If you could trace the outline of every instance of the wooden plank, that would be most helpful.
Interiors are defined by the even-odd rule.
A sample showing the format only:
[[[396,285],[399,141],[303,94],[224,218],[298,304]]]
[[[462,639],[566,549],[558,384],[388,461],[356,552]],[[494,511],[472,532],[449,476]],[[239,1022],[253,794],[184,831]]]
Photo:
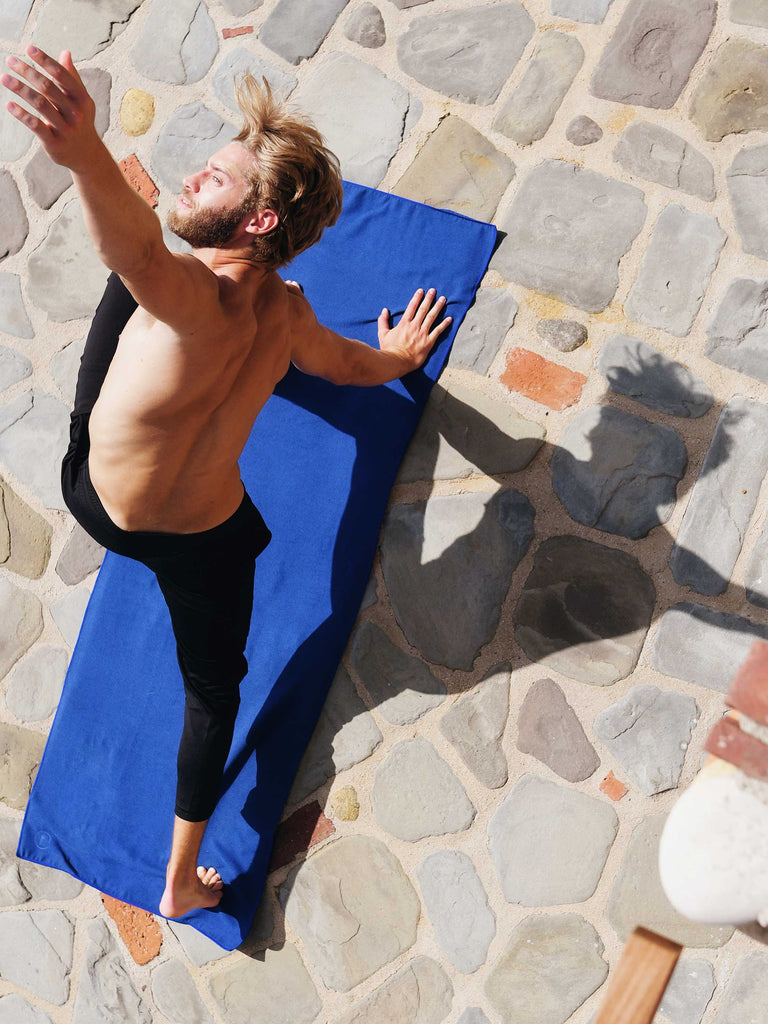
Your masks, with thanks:
[[[651,1024],[683,946],[643,928],[636,928],[628,940],[609,985],[600,1010],[592,1024]]]

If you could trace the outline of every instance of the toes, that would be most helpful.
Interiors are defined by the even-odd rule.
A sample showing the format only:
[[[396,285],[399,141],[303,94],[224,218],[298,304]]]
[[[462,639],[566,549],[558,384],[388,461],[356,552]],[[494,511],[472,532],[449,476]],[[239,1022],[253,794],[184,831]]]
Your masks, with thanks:
[[[198,876],[202,883],[208,887],[214,889],[222,888],[223,884],[221,877],[217,871],[212,867],[207,869],[200,865],[197,870]]]

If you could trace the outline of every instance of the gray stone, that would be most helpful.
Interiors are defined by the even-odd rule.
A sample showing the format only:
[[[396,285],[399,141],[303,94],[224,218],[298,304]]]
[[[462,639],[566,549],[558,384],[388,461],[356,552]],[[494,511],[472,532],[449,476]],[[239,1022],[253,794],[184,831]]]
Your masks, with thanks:
[[[515,173],[515,165],[484,136],[456,115],[448,114],[438,125],[394,189],[395,194],[433,206],[454,211],[480,220],[491,221],[501,198]]]
[[[90,596],[89,590],[85,587],[80,587],[71,591],[50,605],[50,613],[62,636],[70,647],[74,648]]]
[[[693,698],[675,692],[663,692],[654,686],[640,685],[632,688],[628,694],[612,705],[599,712],[594,721],[594,733],[622,765],[628,774],[647,797],[677,787],[693,729],[699,717],[698,708]]]
[[[340,666],[332,685],[312,737],[299,765],[288,802],[299,802],[323,785],[327,779],[344,771],[368,757],[381,743],[382,735],[371,715],[366,709],[344,667]]]
[[[374,573],[372,572],[365,589],[361,603],[361,611],[375,605],[378,601],[378,583]]]
[[[367,48],[380,48],[386,41],[386,33],[384,21],[378,8],[373,3],[365,3],[360,7],[352,12],[345,22],[344,33],[347,39]]]
[[[450,97],[470,103],[493,104],[519,60],[534,31],[534,22],[522,6],[513,0],[506,2],[468,9],[429,14],[413,19],[409,27],[397,40],[397,57],[401,69],[427,87]]]
[[[711,277],[727,237],[716,218],[706,214],[698,214],[672,203],[662,211],[656,223],[637,278],[624,305],[627,315],[635,320],[680,336],[688,334],[698,313]]]
[[[429,668],[419,659],[397,647],[382,629],[370,622],[363,622],[355,632],[351,653],[352,665],[379,711],[388,722],[397,725],[411,724],[427,712],[443,703],[446,692],[445,685],[430,672]]]
[[[63,549],[56,564],[56,573],[67,585],[74,586],[81,582],[101,565],[105,553],[104,548],[86,533],[78,524],[76,524]]]
[[[49,210],[53,205],[73,183],[71,173],[66,167],[53,163],[48,157],[44,150],[38,149],[24,169],[24,175],[31,197],[42,210]]]
[[[297,80],[295,76],[264,60],[246,48],[241,47],[234,50],[220,61],[212,80],[213,90],[220,101],[239,114],[239,110],[235,92],[235,81],[248,71],[260,82],[265,77],[274,92],[285,100],[296,87]]]
[[[253,919],[247,937],[239,948],[248,956],[255,947],[264,945],[271,939],[275,929],[275,917],[271,895],[266,886]]]
[[[37,596],[16,586],[8,578],[0,578],[0,621],[4,624],[0,634],[0,678],[1,680],[34,642],[43,630],[42,604]]]
[[[18,479],[32,490],[48,508],[65,509],[60,486],[60,459],[68,444],[69,426],[69,412],[58,399],[35,390],[23,394],[0,410],[0,459]]]
[[[612,0],[550,0],[550,8],[553,15],[585,23],[600,24],[604,21]]]
[[[602,959],[603,943],[593,926],[576,913],[545,916],[532,914],[514,929],[504,952],[494,965],[485,984],[485,991],[495,1010],[504,1020],[524,1024],[563,1024],[604,981],[608,973],[608,964]]]
[[[20,994],[10,994],[0,998],[0,1024],[52,1024],[51,1018],[42,1010],[29,1004]]]
[[[63,1005],[69,997],[69,975],[72,965],[74,927],[69,917],[59,910],[40,910],[34,911],[6,912],[0,916],[0,977],[55,1005]]]
[[[500,226],[506,234],[491,264],[510,280],[545,293],[590,312],[599,312],[612,301],[618,285],[618,263],[644,225],[646,209],[641,190],[572,164],[557,160],[545,160],[527,174]]]
[[[524,906],[550,906],[582,902],[590,898],[596,889],[618,828],[618,818],[613,808],[599,800],[531,774],[524,774],[515,784],[495,812],[488,825],[489,847],[506,901]]]
[[[69,49],[75,62],[88,59],[110,45],[125,28],[134,12],[141,6],[143,0],[48,0],[39,13],[35,27],[35,45],[49,53],[59,54],[63,49]]]
[[[42,756],[45,743],[45,737],[37,732],[0,722],[0,800],[15,810],[23,810]]]
[[[427,502],[394,506],[385,519],[381,550],[383,573],[395,616],[409,643],[431,662],[469,671],[482,647],[494,637],[511,576],[533,539],[533,508],[525,496],[511,489],[490,494],[486,492],[433,497]]]
[[[765,236],[768,231],[768,217],[764,208],[768,202],[768,144],[740,149],[725,175],[732,209],[742,248],[746,252],[768,260],[768,243]]]
[[[740,37],[734,37],[723,42],[715,52],[700,80],[691,102],[690,116],[708,141],[720,142],[727,134],[768,129],[768,47]]]
[[[470,858],[461,851],[436,851],[422,861],[416,871],[427,912],[442,950],[456,969],[470,975],[485,963],[489,946],[496,933],[496,918],[488,903],[487,895]]]
[[[330,53],[308,70],[293,97],[297,106],[310,117],[323,136],[327,145],[339,158],[344,177],[357,183],[374,187],[380,183],[405,134],[404,125],[410,102],[409,94],[402,86],[386,77],[381,71],[346,54]]]
[[[650,530],[669,519],[676,503],[676,487],[687,467],[687,455],[684,443],[676,431],[666,425],[652,424],[639,417],[608,406],[593,406],[573,418],[568,424],[552,457],[553,488],[570,515],[577,521],[604,531],[636,539],[647,535]]]
[[[710,161],[701,153],[680,136],[660,126],[642,121],[636,121],[627,126],[614,150],[614,159],[629,172],[638,176],[710,201],[715,198],[714,169]]]
[[[407,1022],[411,1024],[440,1024],[450,1012],[453,994],[453,988],[450,980],[441,966],[432,959],[419,955],[407,963],[350,1011],[336,1020],[333,1024],[382,1024],[386,1022]]]
[[[733,935],[733,929],[693,923],[677,913],[667,899],[661,885],[658,866],[658,846],[666,815],[661,814],[646,817],[633,831],[623,860],[614,882],[607,907],[607,917],[622,941],[626,940],[636,926],[643,926],[684,946],[710,948],[722,946]]]
[[[0,392],[32,374],[32,366],[31,361],[20,353],[5,346],[0,346]],[[2,302],[2,296],[0,296],[0,302]]]
[[[518,308],[518,304],[505,288],[479,288],[472,304],[455,337],[448,360],[448,366],[467,369],[483,375],[487,373],[507,333],[514,323]]]
[[[264,951],[263,963],[246,959],[212,977],[209,982],[210,991],[222,1017],[226,1024],[245,1024],[253,1019],[254,1008],[258,1007],[258,1024],[309,1024],[316,1020],[322,1005],[316,989],[295,947],[285,943],[280,949]]]
[[[502,739],[509,711],[509,663],[494,667],[469,693],[462,696],[442,717],[439,724],[441,733],[452,745],[471,772],[487,787],[493,789],[503,786],[508,780],[508,766],[502,746]]]
[[[29,339],[35,336],[25,308],[21,291],[20,279],[18,275],[2,272],[0,276],[0,330],[20,338]],[[0,384],[3,388],[9,385],[2,383],[6,378],[6,371],[0,378]],[[29,375],[28,372],[14,378],[18,380]],[[19,355],[17,359],[26,359]]]
[[[707,42],[713,27],[716,13],[716,0],[676,0],[675,4],[660,0],[634,0],[627,7],[592,76],[590,89],[594,96],[624,103],[662,109],[670,108],[675,104]]]
[[[570,352],[580,347],[587,340],[588,332],[586,327],[577,321],[558,319],[547,319],[537,322],[536,327],[537,334],[550,345],[557,350],[563,352]]]
[[[538,36],[536,46],[519,83],[494,118],[493,128],[519,144],[525,146],[543,137],[549,128],[566,94],[584,61],[584,50],[575,36],[553,30],[546,30]]]
[[[651,654],[651,667],[662,673],[724,693],[729,689],[736,667],[744,662],[755,639],[768,639],[768,627],[754,623],[742,617],[689,602],[682,602],[665,611],[659,624]]]
[[[763,28],[768,28],[768,8],[764,0],[730,0],[728,11],[730,19],[737,23]]]
[[[162,1014],[174,1024],[213,1024],[213,1019],[206,1008],[188,971],[179,960],[169,960],[153,968],[151,976],[152,994],[155,1004]]]
[[[745,574],[745,589],[747,598],[750,603],[763,608],[768,608],[768,523],[766,523],[759,538],[750,558]]]
[[[431,2],[431,0],[390,0],[398,9],[407,9]]]
[[[642,340],[628,335],[612,335],[602,346],[597,364],[611,391],[625,395],[650,408],[675,416],[697,418],[705,414],[712,406],[715,398],[707,384],[679,363],[669,358]]]
[[[348,991],[411,947],[415,941],[421,903],[398,861],[382,841],[369,836],[346,836],[328,845],[291,871],[281,889],[287,921],[302,940],[307,957],[327,987],[335,991]]]
[[[726,590],[754,511],[762,482],[768,470],[768,453],[763,445],[755,444],[755,438],[763,436],[768,427],[768,406],[735,395],[722,410],[712,440],[678,532],[670,563],[675,580],[703,594],[716,595]]]
[[[241,17],[254,11],[262,7],[264,0],[219,0],[227,11],[234,16]]]
[[[168,921],[170,929],[177,938],[190,962],[198,968],[204,965],[231,955],[229,951],[224,949],[193,927],[176,921]]]
[[[182,191],[184,177],[204,166],[211,156],[230,142],[237,133],[237,129],[198,101],[178,108],[163,126],[151,155],[152,170],[174,194]]]
[[[22,882],[34,900],[68,901],[77,897],[84,888],[83,883],[65,872],[26,861],[19,861],[19,869]]]
[[[28,276],[28,294],[34,304],[48,313],[52,320],[61,322],[91,315],[101,299],[109,272],[97,255],[85,225],[82,208],[77,200],[67,203],[51,225],[45,238],[29,257]]]
[[[768,383],[768,280],[753,278],[737,278],[731,281],[711,320],[706,326],[707,342],[705,353],[711,360]]]
[[[655,587],[633,556],[576,537],[558,536],[544,541],[536,553],[533,569],[527,579],[515,612],[516,637],[528,658],[578,681],[604,686],[626,677],[634,669],[646,636],[655,602]]]
[[[49,364],[49,370],[65,402],[69,406],[73,405],[82,352],[84,348],[85,339],[81,339],[70,343],[51,357]]]
[[[716,986],[713,967],[709,960],[684,957],[678,961],[659,1005],[659,1012],[675,1024],[699,1024]]]
[[[571,120],[566,129],[566,138],[573,144],[579,146],[586,146],[599,142],[603,135],[602,128],[591,118],[586,115],[579,115]]]
[[[475,816],[475,810],[461,783],[427,740],[418,737],[395,744],[377,770],[371,793],[371,805],[377,822],[385,831],[407,842],[415,842],[425,837],[458,832],[468,829]]]
[[[310,6],[302,0],[278,0],[278,4],[264,22],[259,34],[260,42],[294,65],[314,55],[341,12],[347,6],[348,0],[314,0]]]
[[[465,478],[477,472],[490,476],[520,471],[529,464],[541,446],[546,430],[538,424],[521,416],[508,401],[500,401],[452,381],[448,390],[438,383],[434,388],[399,471],[397,479],[399,483],[423,480]]]
[[[765,1008],[768,1001],[768,954],[759,950],[755,950],[740,958],[727,983],[714,1024],[759,1024],[765,1015]]]
[[[134,65],[146,78],[175,85],[186,85],[200,80],[209,70],[218,52],[217,32],[203,0],[154,0],[137,40],[131,52]]]
[[[3,6],[0,12],[0,38],[12,41],[20,41],[28,16],[35,0],[4,0]]]
[[[531,685],[522,703],[517,721],[518,733],[516,745],[521,752],[529,754],[548,766],[556,774],[572,783],[582,781],[590,777],[600,765],[600,760],[594,748],[588,739],[576,714],[568,702],[561,688],[552,679],[540,679]]]
[[[19,870],[20,861],[15,857],[20,831],[20,823],[6,818],[0,818],[0,907],[17,906],[26,902],[31,897],[21,881]],[[2,1015],[0,1011],[0,1024],[2,1024]]]
[[[479,1007],[468,1007],[462,1014],[458,1020],[458,1024],[490,1024],[486,1015]]]
[[[72,1017],[72,1024],[134,1024],[152,1024],[152,1014],[133,983],[105,921],[97,918],[88,924],[88,942],[85,949]]]
[[[49,717],[57,707],[61,693],[69,659],[67,652],[62,648],[45,644],[36,648],[16,668],[10,680],[6,695],[6,705],[20,719],[27,722],[41,721]]]
[[[9,171],[0,168],[0,259],[19,252],[25,243],[29,229],[29,224],[20,194],[17,185]]]

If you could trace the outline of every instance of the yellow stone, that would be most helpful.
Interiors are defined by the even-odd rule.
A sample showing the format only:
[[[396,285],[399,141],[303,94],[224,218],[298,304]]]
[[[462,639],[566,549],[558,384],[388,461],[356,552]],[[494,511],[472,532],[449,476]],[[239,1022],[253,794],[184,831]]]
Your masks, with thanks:
[[[334,816],[343,821],[353,821],[358,818],[360,807],[355,788],[352,786],[344,786],[333,793],[330,797],[330,804]]]
[[[152,95],[140,89],[132,88],[125,93],[122,102],[120,112],[121,125],[126,134],[133,136],[138,136],[146,133],[152,123],[154,116],[154,99]]]

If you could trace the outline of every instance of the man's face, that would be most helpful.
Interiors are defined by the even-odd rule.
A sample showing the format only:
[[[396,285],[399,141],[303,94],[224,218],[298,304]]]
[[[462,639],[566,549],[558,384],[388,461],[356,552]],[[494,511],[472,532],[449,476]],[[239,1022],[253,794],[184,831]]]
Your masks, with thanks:
[[[204,169],[184,179],[184,189],[173,210],[168,214],[167,222],[169,229],[186,241],[194,248],[221,248],[236,239],[240,228],[253,208],[250,183],[246,174],[253,168],[253,157],[240,143],[231,143],[211,157]],[[250,245],[250,238],[244,234],[242,246]]]

